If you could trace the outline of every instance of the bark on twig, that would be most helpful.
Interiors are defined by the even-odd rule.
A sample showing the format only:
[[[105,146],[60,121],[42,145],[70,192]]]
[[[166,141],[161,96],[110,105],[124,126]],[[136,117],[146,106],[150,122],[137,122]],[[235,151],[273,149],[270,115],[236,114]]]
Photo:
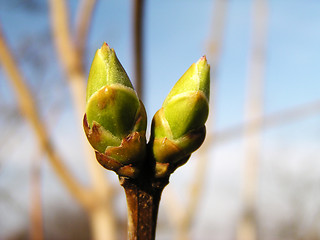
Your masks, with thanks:
[[[155,179],[148,181],[148,179],[135,180],[123,177],[120,177],[120,183],[124,188],[126,194],[128,211],[128,240],[154,240],[155,236],[157,221],[158,209],[162,191],[168,183],[168,179],[155,180]]]
[[[134,47],[134,60],[135,78],[134,77],[137,94],[142,101],[143,99],[144,90],[143,87],[143,18],[144,4],[144,0],[134,0],[133,11],[133,31],[134,35],[133,39]]]

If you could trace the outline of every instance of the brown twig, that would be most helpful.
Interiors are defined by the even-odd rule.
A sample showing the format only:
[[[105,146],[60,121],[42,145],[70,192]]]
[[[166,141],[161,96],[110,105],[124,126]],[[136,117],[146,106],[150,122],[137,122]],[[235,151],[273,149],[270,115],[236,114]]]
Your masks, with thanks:
[[[137,93],[140,99],[143,100],[144,89],[143,88],[143,18],[144,4],[144,0],[134,0],[133,11],[133,31],[134,35],[133,39],[134,47],[134,59],[133,64],[134,62],[135,76],[135,84]]]
[[[156,231],[158,210],[162,191],[164,187],[168,184],[168,179],[163,179],[159,180],[146,178],[143,176],[140,181],[127,178],[123,177],[120,177],[120,183],[124,188],[126,194],[128,211],[128,240],[154,240]]]

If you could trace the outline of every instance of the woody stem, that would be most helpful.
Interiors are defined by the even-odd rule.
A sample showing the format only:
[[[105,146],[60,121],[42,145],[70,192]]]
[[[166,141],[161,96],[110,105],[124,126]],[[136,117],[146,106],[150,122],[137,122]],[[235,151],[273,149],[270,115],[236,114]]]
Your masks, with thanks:
[[[155,236],[157,221],[158,209],[162,191],[168,183],[168,179],[145,179],[141,178],[138,180],[131,179],[123,177],[120,177],[120,183],[124,188],[126,194],[128,210],[128,240],[154,240]]]

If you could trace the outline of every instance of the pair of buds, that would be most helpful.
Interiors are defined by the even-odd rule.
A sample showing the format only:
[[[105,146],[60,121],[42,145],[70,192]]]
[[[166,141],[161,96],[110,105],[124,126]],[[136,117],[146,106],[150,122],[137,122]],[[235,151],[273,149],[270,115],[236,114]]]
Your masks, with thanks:
[[[90,70],[87,89],[87,100],[86,113],[84,119],[84,129],[90,143],[95,150],[98,162],[106,168],[114,171],[121,176],[137,178],[143,168],[144,164],[154,166],[152,170],[156,178],[168,177],[177,167],[185,163],[193,152],[200,147],[205,137],[205,123],[207,119],[209,110],[210,68],[205,57],[201,59],[190,67],[174,86],[162,105],[153,118],[151,129],[151,137],[147,147],[146,135],[147,117],[143,103],[139,99],[124,69],[118,59],[113,49],[104,43],[102,47],[97,50]]]

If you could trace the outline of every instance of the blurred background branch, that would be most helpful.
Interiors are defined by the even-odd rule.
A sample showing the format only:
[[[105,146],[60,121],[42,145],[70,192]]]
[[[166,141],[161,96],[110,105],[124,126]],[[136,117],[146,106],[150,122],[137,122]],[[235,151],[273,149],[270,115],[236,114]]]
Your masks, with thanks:
[[[84,136],[81,124],[85,105],[85,88],[89,57],[105,41],[115,48],[124,67],[134,82],[140,98],[147,99],[146,107],[149,114],[156,110],[164,94],[187,66],[202,54],[206,54],[211,67],[212,88],[206,140],[204,144],[188,163],[175,173],[169,186],[165,189],[162,204],[166,211],[160,211],[157,239],[170,239],[197,240],[208,239],[315,240],[320,239],[319,195],[318,186],[320,165],[318,159],[319,126],[320,109],[318,72],[320,34],[318,32],[320,3],[295,0],[289,2],[257,0],[251,2],[222,0],[204,1],[116,1],[13,0],[0,2],[0,19],[3,29],[0,40],[0,145],[0,239],[12,240],[24,239],[28,236],[34,239],[106,239],[124,239],[126,218],[125,199],[115,175],[104,171],[95,160],[93,152]],[[63,184],[56,183],[55,173]],[[41,160],[48,158],[49,167]]]
[[[144,78],[143,72],[144,60],[143,62],[144,54],[143,56],[144,43],[143,39],[144,35],[143,36],[144,30],[144,0],[134,0],[133,3],[133,45],[134,45],[133,49],[134,53],[133,52],[134,60],[133,58],[134,70],[134,74],[135,88],[140,99],[143,100],[144,98],[144,87],[143,76]]]
[[[35,157],[33,157],[33,159],[31,167],[31,185],[30,212],[30,239],[35,240],[44,240],[43,217],[42,205],[41,182],[41,157],[42,157],[40,152],[37,152]]]
[[[244,136],[245,138],[245,145],[244,149],[245,153],[245,161],[242,190],[243,204],[243,208],[241,212],[237,230],[237,240],[255,240],[259,239],[258,231],[256,207],[256,202],[258,183],[258,176],[260,153],[260,148],[261,142],[260,135],[260,131],[262,124],[261,118],[263,114],[264,81],[265,75],[266,45],[267,47],[267,10],[268,12],[267,1],[263,0],[253,0],[252,11],[251,47],[249,55],[249,64],[247,84],[246,83],[247,95],[245,105],[245,117],[250,121],[255,120],[255,124],[245,126]]]
[[[255,126],[261,124],[260,130],[272,128],[291,123],[292,122],[302,120],[311,116],[316,115],[320,113],[320,99],[312,102],[303,104],[287,109],[268,115],[257,118],[247,122],[229,127],[225,129],[213,132],[208,134],[206,141],[213,145],[221,144],[225,142],[230,141],[233,139],[243,136],[246,126]]]
[[[83,61],[85,56],[85,51],[89,34],[90,26],[92,21],[93,14],[96,4],[96,0],[81,0],[78,8],[75,29],[74,39],[75,39],[78,58]]]
[[[180,201],[177,197],[175,199],[172,188],[164,202],[168,205],[167,212],[175,225],[176,237],[177,240],[183,240],[192,239],[190,233],[193,224],[197,215],[197,211],[201,206],[202,192],[206,185],[208,162],[213,160],[209,150],[212,146],[212,142],[206,140],[199,150],[199,154],[197,156],[192,183],[188,187],[188,197],[185,206]],[[228,5],[228,0],[216,0],[213,6],[213,11],[210,31],[211,35],[208,42],[207,51],[209,61],[211,68],[211,87],[210,114],[207,123],[207,133],[214,132],[215,125],[216,111],[215,111],[217,87],[217,70],[222,49],[224,34],[226,17]],[[170,189],[170,185],[166,187]]]
[[[44,123],[40,120],[37,108],[32,95],[26,84],[4,39],[2,31],[0,34],[0,57],[1,63],[8,76],[8,78],[12,84],[14,90],[18,101],[19,107],[21,112],[24,116],[29,122],[33,129],[37,137],[39,142],[39,146],[47,153],[49,160],[57,174],[74,197],[84,206],[88,206],[87,192],[78,184],[64,165],[63,162],[56,152],[50,141],[49,135],[47,131]]]
[[[53,35],[61,62],[65,70],[72,96],[74,106],[77,110],[77,120],[79,131],[82,132],[81,120],[85,111],[85,102],[86,76],[83,67],[83,53],[86,41],[86,38],[81,39],[78,46],[74,43],[70,33],[69,19],[67,6],[65,0],[50,0],[50,6],[52,26]],[[93,186],[94,206],[90,209],[89,214],[91,218],[91,226],[93,233],[94,239],[104,239],[106,235],[111,239],[116,239],[117,234],[116,227],[116,223],[117,219],[113,212],[112,204],[113,200],[113,189],[104,176],[104,169],[99,165],[95,159],[94,152],[87,143],[83,133],[82,138],[82,142],[88,162]],[[76,37],[85,37],[81,34],[87,33],[90,25],[90,20],[94,9],[95,1],[86,0],[81,3],[83,5],[78,8],[78,16],[86,18],[84,19],[78,18],[78,22],[76,30]],[[80,41],[77,38],[75,42]],[[79,48],[80,52],[76,52]]]

